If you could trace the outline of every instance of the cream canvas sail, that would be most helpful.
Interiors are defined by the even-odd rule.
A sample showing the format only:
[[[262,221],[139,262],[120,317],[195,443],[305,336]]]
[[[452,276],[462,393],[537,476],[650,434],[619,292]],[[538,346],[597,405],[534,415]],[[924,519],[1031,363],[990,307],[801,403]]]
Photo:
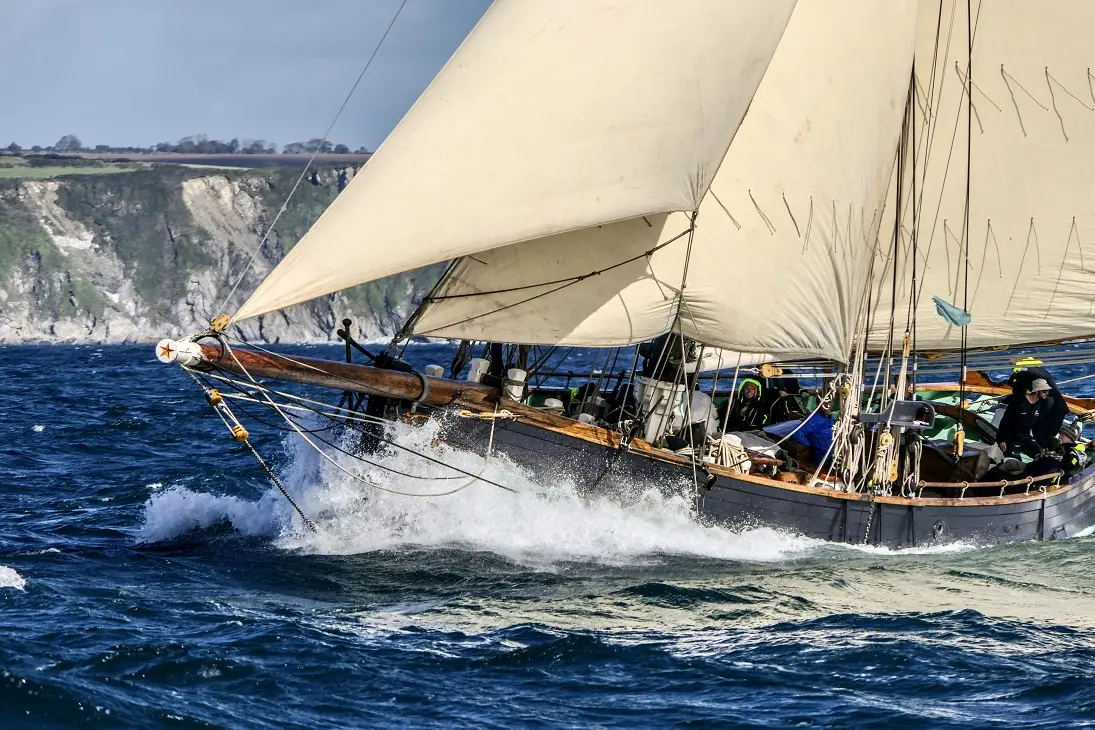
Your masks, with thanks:
[[[909,147],[897,272],[896,328],[900,334],[907,322],[912,291],[912,169],[916,176],[918,305],[916,315],[916,345],[920,350],[952,350],[961,347],[961,330],[934,313],[933,294],[970,312],[969,347],[1002,346],[1095,335],[1095,84],[1094,3],[1083,0],[1058,0],[1042,3],[1014,0],[974,1],[970,7],[974,23],[971,85],[967,82],[968,32],[965,2],[924,0],[921,4],[916,55],[917,96],[915,164]],[[888,340],[893,275],[892,210],[883,226],[873,305],[872,347],[882,350]],[[967,186],[967,126],[972,132],[969,167],[969,245],[967,270],[963,236]],[[968,117],[971,87],[973,118]]]
[[[425,335],[573,345],[629,344],[660,334],[673,326],[679,311],[681,332],[711,345],[783,358],[809,357],[848,358],[894,160],[909,83],[916,3],[831,2],[802,0],[797,6],[778,49],[700,209],[694,234],[689,237],[689,215],[681,213],[638,219],[498,248],[460,260],[415,324],[414,332]]]
[[[694,0],[670,6],[661,0],[498,0],[358,176],[236,314],[237,321],[401,271],[518,242],[634,218],[697,208],[776,48],[794,6],[794,0]]]

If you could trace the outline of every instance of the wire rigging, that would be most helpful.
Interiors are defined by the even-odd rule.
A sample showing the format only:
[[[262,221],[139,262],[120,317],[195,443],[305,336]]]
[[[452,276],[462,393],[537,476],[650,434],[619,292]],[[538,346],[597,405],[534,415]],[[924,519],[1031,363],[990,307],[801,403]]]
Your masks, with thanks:
[[[403,0],[343,101],[341,105],[321,138],[321,143],[312,154],[275,217],[249,258],[248,262],[219,308],[217,312],[225,312],[229,303],[254,263],[276,225],[285,211],[322,147],[322,143],[327,141],[331,132],[387,38],[396,21],[406,5],[407,0]]]

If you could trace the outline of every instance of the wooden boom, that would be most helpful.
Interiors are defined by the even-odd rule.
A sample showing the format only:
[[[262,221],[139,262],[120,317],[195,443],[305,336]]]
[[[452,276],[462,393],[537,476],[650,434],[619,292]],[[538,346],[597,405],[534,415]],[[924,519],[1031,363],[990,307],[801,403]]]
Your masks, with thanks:
[[[431,377],[415,372],[403,372],[350,363],[300,357],[291,357],[245,349],[232,348],[231,353],[224,351],[220,345],[202,343],[201,347],[206,366],[213,367],[244,377],[248,374],[256,378],[267,378],[420,402],[430,406],[444,406],[457,402],[469,405],[492,406],[501,399],[501,389],[470,382]]]

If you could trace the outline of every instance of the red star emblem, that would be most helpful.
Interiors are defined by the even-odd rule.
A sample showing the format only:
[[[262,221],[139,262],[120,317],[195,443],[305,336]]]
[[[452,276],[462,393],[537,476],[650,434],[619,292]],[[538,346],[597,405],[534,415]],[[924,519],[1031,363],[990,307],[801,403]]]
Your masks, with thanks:
[[[160,347],[160,353],[161,357],[169,359],[174,351],[169,344],[165,344]]]

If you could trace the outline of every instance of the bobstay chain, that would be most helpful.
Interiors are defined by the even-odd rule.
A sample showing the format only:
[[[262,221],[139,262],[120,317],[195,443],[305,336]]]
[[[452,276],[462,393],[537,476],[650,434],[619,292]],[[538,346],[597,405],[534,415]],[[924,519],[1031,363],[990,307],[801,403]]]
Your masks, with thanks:
[[[225,401],[223,396],[216,388],[206,388],[193,373],[188,373],[203,390],[207,401],[225,424],[234,439],[246,447],[253,455],[271,480],[287,500],[311,532],[318,533],[318,528],[315,522],[310,519],[289,493],[274,471],[261,456],[250,441],[249,432],[240,422]]]

